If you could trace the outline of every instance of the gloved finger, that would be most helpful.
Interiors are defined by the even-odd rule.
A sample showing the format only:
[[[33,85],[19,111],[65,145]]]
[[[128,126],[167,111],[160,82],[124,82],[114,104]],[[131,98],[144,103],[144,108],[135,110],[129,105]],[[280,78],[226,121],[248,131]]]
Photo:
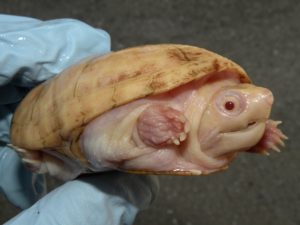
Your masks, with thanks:
[[[138,208],[143,207],[151,203],[158,190],[158,183],[155,177],[129,174],[125,174],[117,172],[90,175],[82,177],[77,180],[70,181],[51,192],[28,209],[6,223],[6,225],[19,224],[37,224],[41,225],[45,224],[50,225],[54,224],[75,225],[79,224],[100,225],[105,225],[132,224],[136,215]]]
[[[9,133],[10,125],[12,117],[12,109],[11,109],[8,107],[10,106],[0,105],[0,144],[5,145],[10,141]]]
[[[33,26],[37,25],[41,23],[41,20],[40,20],[33,18],[21,16],[17,16],[5,14],[6,15],[0,14],[0,20],[3,26],[0,26],[0,32],[1,34],[7,32],[19,30],[27,29]]]
[[[40,197],[44,195],[46,191],[46,183],[44,175],[37,175],[32,173],[28,170],[24,168],[24,166],[21,161],[16,152],[8,147],[2,147],[0,150],[0,190],[7,198],[11,203],[18,207],[23,209],[27,208],[37,201]]]
[[[1,63],[0,68],[0,85],[4,85],[12,81],[17,86],[32,87],[38,83],[46,80],[62,71],[65,68],[79,61],[84,58],[92,56],[105,54],[110,51],[110,35],[103,30],[94,28],[80,21],[71,19],[61,19],[45,21],[15,17],[4,15],[0,15],[0,42],[1,50],[0,59]]]

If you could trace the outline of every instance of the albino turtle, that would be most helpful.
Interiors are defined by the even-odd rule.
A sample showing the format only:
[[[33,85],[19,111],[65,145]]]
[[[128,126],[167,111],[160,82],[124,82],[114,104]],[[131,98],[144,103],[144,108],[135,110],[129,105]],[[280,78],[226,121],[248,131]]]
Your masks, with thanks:
[[[185,45],[165,44],[131,48],[86,60],[67,69],[57,76],[43,83],[32,90],[21,103],[14,114],[11,130],[11,144],[20,154],[24,162],[34,171],[41,173],[47,172],[62,179],[71,179],[82,173],[105,171],[112,169],[140,173],[193,175],[206,174],[225,169],[237,153],[247,151],[267,154],[268,149],[278,150],[278,145],[283,145],[282,139],[286,138],[277,127],[278,123],[268,119],[273,101],[272,93],[267,89],[255,86],[251,82],[245,71],[237,64],[221,56],[201,48]]]

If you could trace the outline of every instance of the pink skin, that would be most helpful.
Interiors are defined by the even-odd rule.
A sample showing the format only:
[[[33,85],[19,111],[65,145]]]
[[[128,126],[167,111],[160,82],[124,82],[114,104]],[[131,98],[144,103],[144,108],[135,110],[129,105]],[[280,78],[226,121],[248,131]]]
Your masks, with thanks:
[[[284,146],[284,142],[281,140],[287,139],[287,138],[277,127],[281,122],[279,121],[267,120],[266,124],[266,128],[263,136],[257,144],[251,148],[248,152],[259,153],[269,155],[268,150],[269,149],[271,149],[275,151],[280,152],[280,150],[278,146]]]
[[[233,76],[221,74],[214,79],[190,83],[165,94],[135,101],[112,110],[91,122],[85,129],[81,137],[81,148],[92,165],[90,169],[99,171],[111,168],[134,171],[153,171],[158,173],[201,174],[206,174],[226,168],[228,164],[238,152],[246,151],[264,153],[270,148],[277,150],[277,145],[282,144],[285,137],[277,127],[277,123],[268,119],[273,101],[272,93],[267,89],[248,84],[242,84]]]
[[[154,147],[162,147],[171,144],[179,145],[182,140],[183,142],[186,138],[187,126],[187,121],[184,115],[180,111],[175,109],[171,107],[158,104],[155,104],[150,106],[142,112],[138,119],[137,126],[138,133],[140,138],[144,144]]]

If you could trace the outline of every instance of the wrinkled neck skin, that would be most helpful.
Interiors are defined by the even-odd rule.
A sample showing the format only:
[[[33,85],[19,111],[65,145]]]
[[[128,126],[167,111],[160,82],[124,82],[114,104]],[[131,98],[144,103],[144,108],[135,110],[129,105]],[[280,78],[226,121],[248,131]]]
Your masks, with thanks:
[[[85,129],[80,140],[82,150],[91,165],[92,170],[99,171],[111,168],[134,171],[155,171],[163,173],[190,172],[194,174],[207,174],[225,168],[237,152],[247,150],[256,144],[262,136],[265,128],[265,123],[270,113],[272,98],[270,92],[263,88],[258,88],[249,84],[241,85],[237,77],[231,74],[222,74],[222,79],[216,75],[214,79],[202,80],[185,85],[170,92],[149,98],[138,100],[112,110],[95,119]],[[137,122],[141,114],[151,105],[162,105],[174,108],[183,114],[186,119],[189,129],[186,139],[180,143],[160,146],[152,146],[144,142],[138,133]],[[227,101],[233,102],[236,106],[228,112],[224,108]]]

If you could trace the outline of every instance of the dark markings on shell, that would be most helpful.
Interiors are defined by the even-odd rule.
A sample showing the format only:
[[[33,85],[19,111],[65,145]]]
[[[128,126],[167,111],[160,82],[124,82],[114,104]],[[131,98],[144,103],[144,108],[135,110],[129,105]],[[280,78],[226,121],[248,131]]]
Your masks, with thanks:
[[[34,110],[36,110],[36,109],[35,105],[38,104],[40,98],[42,94],[42,90],[44,89],[39,88],[41,89],[38,93],[37,97],[35,99],[33,104],[32,104],[30,116],[30,120],[31,122],[34,118],[33,119]]]
[[[149,86],[150,86],[150,88],[154,91],[161,88],[161,87],[165,87],[166,86],[165,82],[164,82],[159,79],[162,75],[164,73],[159,73],[153,76],[153,80],[151,82]]]
[[[54,85],[53,88],[55,90],[52,94],[51,102],[51,106],[52,115],[57,118],[54,120],[53,121],[54,125],[53,126],[53,133],[57,132],[62,126],[62,122],[59,118],[58,116],[59,104],[58,99],[55,95],[59,93],[59,89],[57,87],[57,82],[54,82],[53,85]]]
[[[47,136],[43,137],[40,135],[39,136],[39,137],[42,142],[42,146],[45,147],[46,147],[46,142],[45,137]]]
[[[80,77],[81,79],[81,74],[82,74],[86,67],[88,67],[89,63],[87,63],[82,69],[80,73],[77,74],[76,80],[73,91],[73,97],[77,97],[76,94],[78,89],[79,83]]]
[[[78,105],[79,103],[81,107],[80,106],[80,111],[81,119],[80,126],[83,126],[81,125],[85,124],[86,112],[83,110],[82,105],[79,101]]]
[[[115,108],[117,105],[117,101],[115,96],[116,92],[116,85],[113,86],[113,91],[111,99],[113,103],[112,108]]]
[[[95,62],[96,64],[98,59],[99,61],[99,58],[97,57],[89,59],[86,61],[86,64],[82,70],[81,73],[87,73],[92,71],[94,70],[93,66],[94,68]]]
[[[188,74],[193,77],[197,77],[199,73],[199,71],[194,69],[190,70]]]
[[[60,138],[62,141],[66,141],[65,137],[62,135],[60,131],[58,131],[58,134]]]
[[[109,75],[105,77],[105,79],[104,81],[102,77],[98,82],[98,86],[101,87],[107,85],[113,84],[114,85],[118,83],[126,80],[135,78],[140,76],[144,74],[144,73],[148,73],[153,70],[154,66],[152,65],[146,65],[134,71],[129,73],[130,72],[124,72],[119,74],[115,76],[109,76]]]
[[[218,59],[214,59],[212,65],[214,69],[216,72],[219,71],[220,67],[221,67],[219,63]]]
[[[170,49],[168,52],[169,57],[177,60],[182,62],[186,62],[195,61],[199,59],[199,56],[203,53],[199,52],[185,51],[185,49],[180,48],[176,48],[174,49]]]
[[[134,78],[139,76],[143,73],[142,70],[136,70],[138,71],[134,71],[132,74],[124,73],[121,74],[111,81],[112,83],[116,83],[120,82],[129,78]]]

